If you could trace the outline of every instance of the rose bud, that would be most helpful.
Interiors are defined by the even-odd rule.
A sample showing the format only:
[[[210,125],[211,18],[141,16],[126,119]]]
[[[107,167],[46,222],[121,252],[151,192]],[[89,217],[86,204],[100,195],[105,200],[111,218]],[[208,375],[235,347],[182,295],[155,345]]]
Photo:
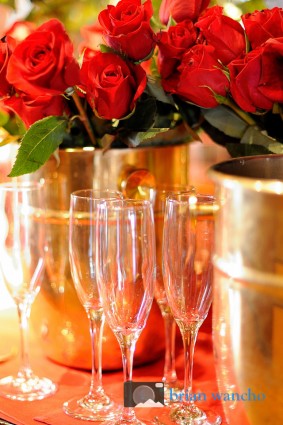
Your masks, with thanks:
[[[100,12],[98,18],[100,23],[104,30],[104,37],[109,46],[118,52],[136,61],[140,61],[148,57],[154,49],[156,43],[154,33],[150,25],[150,20],[153,14],[153,10],[151,0],[146,0],[142,5],[141,0],[120,0],[116,6],[108,5],[107,8]]]
[[[236,60],[230,63],[228,67],[230,74],[231,87],[230,88],[232,96],[236,103],[244,110],[248,112],[255,112],[259,109],[266,110],[270,110],[275,102],[283,103],[283,85],[282,81],[283,69],[283,64],[282,60],[283,54],[283,37],[276,39],[270,39],[264,44],[256,49],[249,52],[244,58]]]
[[[226,97],[229,87],[229,82],[221,65],[213,55],[214,50],[212,46],[200,45],[195,45],[183,56],[183,60],[176,73],[171,77],[166,80],[162,80],[163,87],[167,92],[178,95],[182,100],[190,102],[202,107],[207,108],[216,107],[219,103],[217,96]]]
[[[165,78],[169,77],[174,71],[176,66],[179,65],[181,59],[183,54],[188,50],[188,48],[192,47],[196,40],[197,34],[193,24],[189,19],[174,26],[172,26],[166,31],[161,31],[159,35],[157,43],[159,48],[158,57],[158,65],[159,71],[162,77]]]
[[[208,9],[197,22],[195,26],[200,29],[201,33],[208,45],[212,45],[214,48],[216,57],[225,65],[246,52],[246,44],[244,31],[239,22],[236,21],[222,14],[223,8],[219,6],[215,6]]]
[[[170,16],[174,19],[177,23],[185,20],[189,20],[196,21],[200,14],[209,6],[210,0],[191,0],[186,2],[185,4],[183,0],[162,0],[161,5],[159,11],[159,17],[162,23],[166,25],[168,23]]]
[[[83,86],[87,94],[87,99],[92,108],[100,118],[109,119],[120,119],[130,114],[135,107],[136,102],[145,89],[147,81],[145,72],[141,66],[127,62],[117,55],[112,53],[108,53],[96,52],[92,58],[84,60],[81,71],[81,79]]]
[[[242,20],[245,28],[248,39],[250,42],[253,49],[259,46],[270,38],[276,38],[283,37],[283,9],[276,7],[272,9],[268,9],[251,13],[246,14],[242,16]]]

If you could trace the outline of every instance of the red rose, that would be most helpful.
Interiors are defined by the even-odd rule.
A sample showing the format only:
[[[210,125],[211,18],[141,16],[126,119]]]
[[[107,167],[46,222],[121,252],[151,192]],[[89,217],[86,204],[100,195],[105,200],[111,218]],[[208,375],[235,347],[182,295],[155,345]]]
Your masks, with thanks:
[[[242,16],[242,20],[246,31],[247,36],[250,42],[253,49],[254,49],[262,44],[270,38],[274,38],[283,37],[283,9],[276,7],[272,9],[268,9],[251,13],[246,14]]]
[[[17,45],[10,58],[7,70],[7,79],[17,90],[33,97],[51,95],[55,96],[63,93],[69,87],[79,83],[79,67],[73,56],[73,46],[62,24],[57,19],[51,19],[40,27]]]
[[[180,23],[175,26],[171,26],[167,31],[161,31],[159,38],[157,42],[159,48],[158,59],[158,63],[159,71],[162,77],[165,78],[169,77],[175,69],[183,55],[195,42],[197,37],[196,31],[192,22],[192,21],[187,20]]]
[[[162,0],[159,12],[159,17],[162,23],[167,24],[169,20],[170,16],[177,22],[180,22],[188,19],[189,20],[195,21],[204,9],[205,10],[208,6],[211,0],[192,0],[188,1],[184,4],[184,0]]]
[[[124,117],[133,111],[137,100],[143,92],[146,86],[146,74],[140,65],[136,65],[126,62],[118,55],[111,53],[106,53],[96,52],[95,56],[90,59],[84,60],[81,71],[81,77],[82,83],[86,89],[88,102],[95,111],[99,117],[106,119],[119,119]]]
[[[259,50],[252,51],[243,58],[232,61],[228,66],[230,74],[230,89],[233,99],[244,111],[251,112],[256,112],[257,109],[262,109],[267,110],[272,108],[273,103],[268,99],[258,90],[259,86],[261,67],[261,51]]]
[[[4,102],[5,106],[9,108],[19,116],[27,127],[39,120],[49,116],[62,116],[66,108],[66,104],[62,95],[54,96],[47,95],[45,96],[40,96],[36,98],[29,97],[28,95],[23,95],[19,96],[13,96]]]
[[[262,60],[261,78],[260,80],[259,89],[263,95],[264,95],[274,103],[283,103],[283,37],[275,39],[270,39],[261,47],[263,48],[261,61]]]
[[[11,87],[6,78],[7,67],[9,56],[9,51],[7,43],[3,42],[0,41],[0,97],[2,96],[6,96],[9,94],[10,88]]]
[[[257,109],[270,110],[275,102],[283,103],[283,82],[282,78],[283,72],[283,37],[276,39],[270,39],[261,46],[250,52],[242,59],[238,59],[230,63],[228,67],[230,72],[231,86],[231,94],[236,103],[244,110],[248,112],[256,112]]]
[[[162,81],[165,91],[179,95],[183,100],[191,102],[199,106],[207,108],[216,107],[218,102],[215,96],[219,95],[223,97],[226,97],[229,87],[229,82],[221,66],[213,54],[214,50],[213,47],[205,45],[194,45],[183,57],[182,63],[178,68],[178,72],[174,74],[171,78]]]
[[[151,0],[146,0],[142,5],[141,0],[120,0],[116,6],[108,5],[106,9],[101,12],[98,17],[100,23],[104,29],[105,33],[105,38],[110,47],[136,61],[145,59],[153,50],[155,46],[155,36],[150,24],[150,20],[153,14]]]
[[[201,17],[195,25],[200,29],[201,35],[205,38],[207,45],[212,45],[215,49],[215,54],[220,61],[225,65],[245,53],[246,49],[246,44],[244,31],[239,22],[234,20],[229,17],[222,14],[223,8],[218,6],[215,6],[208,9]]]

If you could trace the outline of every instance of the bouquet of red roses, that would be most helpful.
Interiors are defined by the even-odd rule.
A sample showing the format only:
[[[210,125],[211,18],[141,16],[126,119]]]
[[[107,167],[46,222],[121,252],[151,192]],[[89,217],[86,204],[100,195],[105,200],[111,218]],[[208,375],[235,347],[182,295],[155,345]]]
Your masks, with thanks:
[[[195,0],[185,7],[183,0],[163,0],[159,11],[160,23],[159,27],[152,21],[153,11],[151,0],[120,0],[116,6],[110,5],[99,13],[98,21],[91,29],[94,40],[99,36],[100,42],[90,44],[85,41],[80,47],[80,56],[75,57],[73,44],[60,20],[52,19],[35,28],[34,24],[25,22],[17,23],[5,33],[0,43],[0,87],[1,111],[0,120],[4,129],[11,128],[11,117],[21,121],[24,129],[16,162],[10,175],[14,176],[34,171],[42,165],[57,148],[74,144],[80,146],[86,143],[106,148],[124,145],[136,146],[148,139],[181,123],[185,123],[191,134],[196,134],[199,127],[210,133],[216,141],[224,142],[232,153],[246,154],[281,151],[282,134],[283,74],[283,9],[277,7],[242,15],[242,23],[224,15],[222,7],[217,6],[209,7],[209,0]]]

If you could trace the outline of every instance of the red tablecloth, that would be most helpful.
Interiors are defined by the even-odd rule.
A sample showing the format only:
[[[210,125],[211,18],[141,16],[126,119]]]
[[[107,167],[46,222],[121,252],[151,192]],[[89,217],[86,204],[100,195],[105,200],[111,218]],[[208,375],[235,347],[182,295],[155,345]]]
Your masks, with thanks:
[[[13,401],[0,397],[0,417],[5,419],[17,425],[39,425],[40,422],[52,425],[75,425],[83,423],[66,415],[62,410],[63,402],[77,395],[83,395],[87,393],[90,381],[90,372],[80,371],[56,364],[45,357],[38,339],[33,334],[30,344],[30,358],[32,367],[37,374],[46,376],[54,380],[58,385],[58,392],[54,395],[43,400],[30,402]],[[223,417],[222,425],[226,424],[221,405],[210,397],[211,393],[217,391],[217,387],[212,349],[212,342],[211,333],[205,329],[199,333],[195,355],[193,393],[206,393],[207,399],[201,406],[205,409],[213,409]],[[18,368],[18,357],[16,353],[19,345],[17,317],[14,310],[0,311],[0,378],[15,373]],[[103,373],[103,383],[109,395],[118,402],[122,403],[123,383],[122,371]],[[162,378],[163,364],[163,357],[159,361],[139,368],[134,368],[133,380],[150,381],[158,381]],[[160,415],[164,408],[138,409],[138,416],[143,417],[150,420],[151,415]],[[183,376],[183,355],[181,347],[177,352],[177,373],[181,380]],[[10,354],[13,356],[5,360],[5,356]]]

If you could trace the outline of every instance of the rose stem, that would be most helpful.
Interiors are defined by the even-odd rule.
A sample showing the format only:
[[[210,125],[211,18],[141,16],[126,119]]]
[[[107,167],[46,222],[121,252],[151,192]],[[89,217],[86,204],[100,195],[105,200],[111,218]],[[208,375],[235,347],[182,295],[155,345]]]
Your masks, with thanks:
[[[92,144],[95,146],[96,146],[96,140],[91,127],[89,120],[83,107],[82,106],[81,101],[77,93],[74,91],[72,95],[72,97],[78,110],[80,115],[80,119],[85,127]]]

